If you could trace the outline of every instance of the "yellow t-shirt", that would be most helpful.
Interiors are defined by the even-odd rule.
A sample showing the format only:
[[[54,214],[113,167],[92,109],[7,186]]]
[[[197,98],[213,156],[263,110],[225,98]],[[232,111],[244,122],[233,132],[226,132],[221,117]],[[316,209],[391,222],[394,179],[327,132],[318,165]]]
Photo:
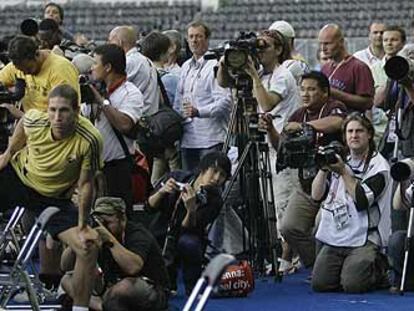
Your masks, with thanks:
[[[29,110],[24,116],[23,124],[26,137],[26,146],[13,157],[11,163],[17,174],[25,185],[35,190],[39,193],[45,196],[55,198],[71,198],[74,189],[77,185],[81,170],[90,170],[93,172],[102,168],[103,164],[102,156],[103,142],[102,138],[99,132],[88,119],[79,115],[74,134],[62,140],[54,140],[52,136],[50,124],[47,113],[41,112],[37,110]]]
[[[80,88],[78,80],[78,71],[70,61],[63,57],[50,52],[44,62],[39,73],[35,75],[26,75],[15,67],[12,63],[7,64],[0,72],[0,82],[9,87],[14,85],[16,78],[23,78],[26,82],[25,96],[22,100],[23,108],[25,112],[34,108],[43,111],[47,110],[48,101],[47,98],[50,91],[56,86],[62,84],[70,84],[77,92],[80,97]]]

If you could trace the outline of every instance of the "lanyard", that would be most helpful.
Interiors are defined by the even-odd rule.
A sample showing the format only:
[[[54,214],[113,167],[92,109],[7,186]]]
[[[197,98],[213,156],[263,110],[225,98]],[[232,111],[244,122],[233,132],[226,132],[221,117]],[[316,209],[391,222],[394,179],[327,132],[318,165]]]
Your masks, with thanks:
[[[319,113],[317,120],[321,119],[322,116],[326,106],[327,106],[328,103],[325,103],[322,107]],[[308,113],[306,109],[303,118],[303,123],[305,123],[312,120],[308,120]],[[317,132],[316,135],[316,145],[318,144],[319,140],[323,135],[323,133],[319,132]]]
[[[207,61],[205,60],[203,60],[203,61],[193,78],[192,81],[189,82],[191,83],[188,94],[189,93],[191,97],[193,94],[194,89],[196,81],[200,76],[201,72],[205,65]],[[185,89],[185,87],[186,83],[191,71],[193,66],[192,67],[191,63],[184,77],[184,80],[181,87],[181,92],[183,95],[184,98],[186,94]],[[195,60],[196,64],[198,64],[198,62],[199,61]]]

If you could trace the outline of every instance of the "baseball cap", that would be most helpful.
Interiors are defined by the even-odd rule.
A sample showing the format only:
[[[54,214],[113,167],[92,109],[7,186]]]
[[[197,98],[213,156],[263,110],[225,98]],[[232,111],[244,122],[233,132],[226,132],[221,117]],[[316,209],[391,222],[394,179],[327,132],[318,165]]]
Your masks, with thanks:
[[[101,197],[96,200],[94,210],[93,208],[92,215],[101,214],[109,215],[120,214],[125,214],[126,206],[126,205],[123,199],[116,197]]]
[[[287,38],[295,38],[295,32],[293,27],[287,22],[283,20],[279,20],[274,22],[270,25],[269,30],[276,30],[280,32],[281,34]]]

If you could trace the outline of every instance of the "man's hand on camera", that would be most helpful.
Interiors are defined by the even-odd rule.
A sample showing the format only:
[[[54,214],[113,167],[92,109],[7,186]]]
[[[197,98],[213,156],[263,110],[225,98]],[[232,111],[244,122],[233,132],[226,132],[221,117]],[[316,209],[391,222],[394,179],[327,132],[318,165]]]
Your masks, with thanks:
[[[274,128],[271,114],[267,113],[263,113],[265,114],[260,114],[259,117],[258,126],[259,130],[265,130],[263,131],[269,132],[273,130]]]
[[[185,188],[182,193],[182,199],[186,209],[190,212],[195,210],[196,206],[196,192],[194,188],[190,185],[186,185]]]
[[[302,126],[302,124],[298,122],[290,122],[284,127],[284,131],[290,133],[294,133],[299,131],[303,129]]]
[[[248,60],[246,65],[244,69],[247,74],[252,78],[253,82],[258,81],[260,81],[260,78],[256,69],[253,61],[251,57],[252,56],[248,56]]]
[[[344,174],[346,169],[345,164],[340,156],[336,154],[337,162],[333,164],[328,164],[328,169],[331,171],[340,175],[342,175]]]
[[[0,103],[0,107],[7,109],[12,116],[17,119],[20,119],[23,115],[24,113],[13,104],[7,103],[2,103],[1,105]]]
[[[95,218],[95,220],[99,226],[94,229],[98,232],[98,233],[102,241],[102,243],[114,243],[115,238],[111,232],[106,228],[98,218]]]
[[[169,194],[180,191],[180,189],[176,182],[177,181],[173,178],[169,178],[162,186],[159,191],[160,192],[163,194]]]
[[[87,85],[89,86],[93,93],[95,98],[95,102],[101,106],[102,105],[105,98],[104,98],[92,84]]]

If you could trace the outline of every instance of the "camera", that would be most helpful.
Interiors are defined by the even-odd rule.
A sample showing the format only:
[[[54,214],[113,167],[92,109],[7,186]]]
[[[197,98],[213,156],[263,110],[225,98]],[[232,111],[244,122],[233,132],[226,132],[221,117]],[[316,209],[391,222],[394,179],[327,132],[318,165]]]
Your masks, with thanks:
[[[317,150],[316,154],[315,155],[315,163],[318,167],[322,167],[327,165],[334,164],[338,162],[336,155],[340,155],[340,157],[343,153],[344,149],[343,145],[339,142],[338,141],[334,141],[329,144],[325,146],[320,146]]]
[[[88,75],[79,75],[79,81],[81,97],[81,102],[87,104],[92,104],[94,101],[95,103],[95,96],[89,85],[92,85],[92,81],[89,79]]]
[[[391,176],[393,179],[399,182],[407,180],[412,180],[414,177],[414,159],[412,158],[407,158],[396,163],[391,166],[391,171],[390,169]]]
[[[337,159],[336,155],[343,157],[344,149],[343,145],[337,141],[333,141],[327,145],[316,147],[316,134],[314,129],[310,125],[304,124],[300,131],[286,133],[287,137],[282,143],[280,148],[279,148],[276,166],[276,171],[278,172],[288,167],[293,168],[304,168],[321,167],[336,163]]]
[[[411,59],[396,55],[392,57],[385,62],[384,69],[386,74],[390,79],[398,81],[408,80],[413,81],[414,79],[414,63]]]
[[[301,130],[293,132],[286,132],[286,137],[279,148],[277,161],[276,166],[276,171],[278,172],[288,167],[293,168],[308,168],[314,166],[316,136],[314,129],[310,125],[304,124]]]
[[[258,51],[267,47],[266,41],[257,38],[257,35],[253,32],[240,32],[238,36],[234,40],[226,41],[223,46],[218,47],[214,49],[209,50],[210,54],[208,54],[203,58],[208,59],[218,59],[224,54],[224,64],[231,70],[236,72],[240,72],[247,65],[249,56],[252,58],[257,68],[257,64],[258,66],[257,55]]]

